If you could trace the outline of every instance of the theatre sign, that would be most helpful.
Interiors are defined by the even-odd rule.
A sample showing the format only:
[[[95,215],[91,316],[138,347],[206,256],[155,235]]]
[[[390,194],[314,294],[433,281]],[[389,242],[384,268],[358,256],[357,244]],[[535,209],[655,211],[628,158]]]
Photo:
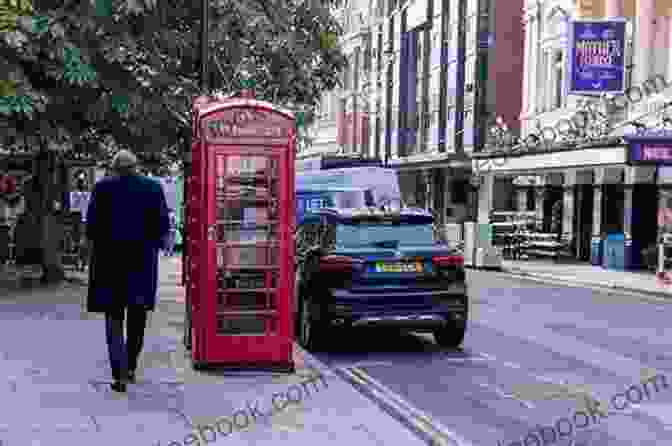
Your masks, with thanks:
[[[669,137],[651,136],[628,137],[628,163],[634,165],[663,165],[672,166],[672,139]]]

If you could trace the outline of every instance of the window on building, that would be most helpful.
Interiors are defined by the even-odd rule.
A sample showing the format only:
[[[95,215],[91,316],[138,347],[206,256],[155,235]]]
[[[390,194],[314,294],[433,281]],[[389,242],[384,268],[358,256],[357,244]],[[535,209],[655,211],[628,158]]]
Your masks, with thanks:
[[[344,70],[344,89],[347,91],[353,89],[355,63],[354,65],[354,55],[347,56],[347,66]]]
[[[465,95],[467,92],[466,85],[474,85],[475,69],[475,63],[476,61],[474,56],[467,58],[465,62],[465,71],[464,75],[465,83]]]
[[[468,195],[468,191],[470,186],[468,181],[462,180],[457,180],[452,182],[452,192],[451,201],[455,204],[467,204]]]
[[[537,112],[542,112],[546,111],[547,105],[547,101],[549,88],[547,75],[548,59],[548,52],[541,52],[541,62],[538,68],[538,74],[539,82],[536,84],[542,87],[538,89],[539,93],[537,105]]]
[[[416,99],[415,97],[416,104],[414,120],[412,128],[415,129],[414,148],[413,152],[417,153],[417,152],[421,151],[422,142],[423,114],[423,64],[424,46],[426,45],[424,32],[418,30],[414,32],[416,39]]]
[[[525,68],[528,72],[526,78],[525,92],[527,95],[527,102],[528,106],[526,111],[529,111],[529,106],[532,102],[531,93],[532,79],[533,73],[532,66],[533,58],[534,40],[531,35],[533,30],[532,25],[532,20],[526,22],[525,26],[526,38],[526,52],[524,56],[527,64]]]
[[[535,192],[534,188],[528,188],[526,192],[526,210],[529,211],[534,211],[535,209],[535,205],[536,201]]]
[[[383,68],[382,63],[383,62],[382,57],[384,49],[383,46],[383,26],[379,25],[377,29],[377,42],[376,63],[377,69],[380,74]]]
[[[373,67],[372,66],[373,58],[372,33],[368,32],[366,35],[364,43],[363,63],[363,67],[364,75],[368,77]]]
[[[563,55],[562,51],[558,51],[555,55],[554,62],[554,78],[555,82],[554,89],[554,108],[560,108],[563,106],[564,98],[564,94],[563,59]]]
[[[377,0],[376,5],[376,16],[379,17],[383,16],[384,15],[384,11],[385,1],[383,0]]]

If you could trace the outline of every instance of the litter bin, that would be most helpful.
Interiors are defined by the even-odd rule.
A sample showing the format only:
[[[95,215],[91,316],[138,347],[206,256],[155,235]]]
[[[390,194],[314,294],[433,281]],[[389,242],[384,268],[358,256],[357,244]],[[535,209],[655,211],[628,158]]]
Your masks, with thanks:
[[[607,269],[614,270],[625,270],[625,235],[622,233],[608,234],[604,242],[603,261],[602,266]]]
[[[603,240],[599,237],[592,237],[591,242],[591,254],[590,258],[591,264],[597,266],[602,264],[602,254]]]

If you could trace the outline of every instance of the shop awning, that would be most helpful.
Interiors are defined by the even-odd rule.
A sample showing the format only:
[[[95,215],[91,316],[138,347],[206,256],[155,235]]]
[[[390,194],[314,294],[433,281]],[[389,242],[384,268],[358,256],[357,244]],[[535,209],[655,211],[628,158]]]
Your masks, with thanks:
[[[494,158],[473,159],[472,168],[482,174],[493,173],[518,173],[535,172],[540,170],[598,166],[617,165],[623,165],[628,162],[627,146],[608,146],[610,147],[591,148],[527,154],[516,156],[505,156]]]

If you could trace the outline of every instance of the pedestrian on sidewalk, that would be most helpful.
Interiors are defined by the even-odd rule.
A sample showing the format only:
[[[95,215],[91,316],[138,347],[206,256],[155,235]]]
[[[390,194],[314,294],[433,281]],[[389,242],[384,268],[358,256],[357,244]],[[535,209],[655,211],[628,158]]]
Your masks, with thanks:
[[[87,299],[87,311],[105,314],[106,336],[110,361],[114,382],[111,386],[115,392],[125,392],[127,382],[134,382],[139,357],[143,344],[148,312],[155,309],[158,280],[158,257],[161,244],[169,229],[169,219],[166,201],[161,185],[152,179],[137,174],[137,157],[128,151],[122,149],[112,160],[113,175],[102,180],[95,185],[88,209],[86,230],[87,238],[91,244],[91,261],[89,267],[89,291]],[[127,338],[125,341],[123,327],[125,316]]]
[[[169,230],[168,234],[166,238],[164,249],[164,256],[171,257],[175,254],[176,236],[177,228],[176,215],[174,211],[170,209],[169,216]]]

